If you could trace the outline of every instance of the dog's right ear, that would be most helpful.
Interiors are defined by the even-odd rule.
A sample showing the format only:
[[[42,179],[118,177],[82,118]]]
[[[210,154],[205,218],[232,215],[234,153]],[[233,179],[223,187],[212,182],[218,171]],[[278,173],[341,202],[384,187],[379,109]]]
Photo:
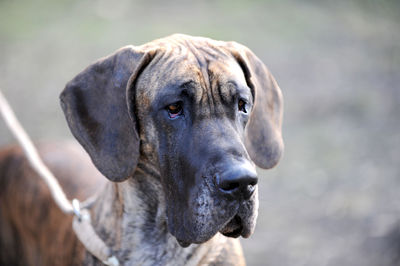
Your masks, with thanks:
[[[227,47],[242,69],[247,83],[254,96],[254,105],[251,113],[250,118],[245,130],[245,146],[251,158],[257,166],[266,169],[274,167],[278,162],[282,155],[284,146],[282,138],[281,128],[282,124],[283,106],[281,91],[273,76],[261,61],[251,50],[244,46],[234,42],[230,42]]]
[[[88,153],[97,169],[111,181],[120,182],[133,175],[139,158],[139,138],[134,113],[129,113],[128,106],[133,99],[127,99],[127,95],[134,84],[136,79],[154,56],[154,52],[141,51],[132,46],[127,46],[107,57],[101,59],[88,67],[67,84],[60,96],[61,104],[63,110],[71,132]]]

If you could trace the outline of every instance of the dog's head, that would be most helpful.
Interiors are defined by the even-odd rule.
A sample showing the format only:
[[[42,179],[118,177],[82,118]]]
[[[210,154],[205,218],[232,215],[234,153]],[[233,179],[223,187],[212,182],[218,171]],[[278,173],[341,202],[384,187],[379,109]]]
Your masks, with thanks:
[[[258,206],[257,189],[257,176],[254,163],[263,168],[272,168],[282,155],[283,145],[281,134],[282,100],[280,89],[272,76],[261,61],[248,48],[233,42],[224,42],[182,35],[174,35],[139,47],[127,46],[112,55],[102,59],[87,68],[67,85],[61,96],[62,106],[72,132],[89,154],[97,168],[111,181],[120,182],[132,177],[140,159],[158,168],[165,196],[168,228],[182,246],[205,242],[218,232],[231,237],[249,237],[254,229]]]

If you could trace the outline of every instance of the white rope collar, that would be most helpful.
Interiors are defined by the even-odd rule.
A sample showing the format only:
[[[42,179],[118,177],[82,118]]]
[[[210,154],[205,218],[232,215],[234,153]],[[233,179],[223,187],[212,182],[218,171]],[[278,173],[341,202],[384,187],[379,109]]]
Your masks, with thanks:
[[[103,264],[113,266],[119,266],[119,260],[113,255],[111,250],[97,234],[92,226],[89,212],[86,208],[81,209],[79,201],[77,199],[73,199],[71,203],[67,198],[65,194],[57,180],[47,167],[45,166],[32,142],[18,121],[14,113],[0,90],[0,111],[7,125],[23,149],[31,166],[46,183],[57,206],[66,214],[74,214],[73,225],[73,230],[86,249],[95,257],[100,260]]]

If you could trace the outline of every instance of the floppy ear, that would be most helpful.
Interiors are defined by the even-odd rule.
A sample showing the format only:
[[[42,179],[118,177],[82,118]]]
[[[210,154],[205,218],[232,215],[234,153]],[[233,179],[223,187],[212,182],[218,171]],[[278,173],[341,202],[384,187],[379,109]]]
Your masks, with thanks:
[[[255,54],[246,47],[234,42],[229,43],[231,52],[243,70],[247,84],[250,88],[254,97],[254,106],[248,123],[245,130],[245,145],[250,156],[257,166],[267,169],[271,168],[277,164],[283,152],[283,143],[281,131],[281,127],[283,112],[283,102],[280,88],[271,74],[266,67]]]
[[[127,95],[134,86],[134,80],[139,76],[140,72],[148,63],[153,55],[136,49],[132,46],[127,46],[106,57],[99,60],[88,67],[67,84],[60,96],[61,105],[70,129],[74,136],[89,154],[94,164],[102,174],[112,181],[120,182],[125,180],[133,174],[139,158],[139,138],[136,127],[135,114],[129,112]]]

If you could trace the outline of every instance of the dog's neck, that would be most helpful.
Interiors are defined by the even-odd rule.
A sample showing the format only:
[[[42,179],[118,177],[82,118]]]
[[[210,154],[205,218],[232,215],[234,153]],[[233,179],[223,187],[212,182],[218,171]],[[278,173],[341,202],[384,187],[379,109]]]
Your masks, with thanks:
[[[206,259],[205,254],[209,257],[211,248],[213,253],[216,253],[215,246],[216,242],[224,241],[222,236],[218,235],[206,243],[199,245],[192,245],[186,248],[181,247],[167,229],[166,212],[165,201],[159,178],[154,176],[155,172],[152,167],[146,167],[139,165],[133,177],[124,182],[118,183],[108,182],[103,191],[99,196],[91,210],[92,214],[92,223],[96,231],[109,247],[113,247],[113,253],[117,256],[121,263],[129,265],[168,265],[173,261],[175,265],[196,265],[202,262]],[[87,255],[87,259],[94,259]]]

